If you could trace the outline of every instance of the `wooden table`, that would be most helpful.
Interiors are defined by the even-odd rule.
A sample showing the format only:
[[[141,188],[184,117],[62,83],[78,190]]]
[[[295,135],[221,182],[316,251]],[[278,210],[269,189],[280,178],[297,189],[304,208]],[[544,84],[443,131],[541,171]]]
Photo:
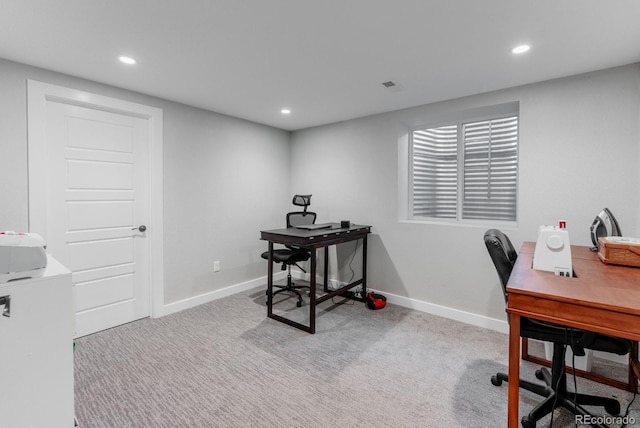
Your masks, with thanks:
[[[345,228],[340,227],[339,223],[332,223],[331,229],[306,230],[293,227],[273,230],[261,231],[261,239],[268,241],[268,296],[272,296],[273,284],[273,264],[272,257],[274,243],[297,246],[309,250],[311,254],[310,265],[310,283],[309,326],[305,325],[273,313],[273,299],[268,297],[268,317],[282,322],[310,333],[315,334],[316,305],[343,293],[351,288],[361,285],[362,289],[361,297],[352,299],[364,302],[366,295],[367,245],[367,238],[372,226],[355,225]],[[362,278],[334,290],[328,291],[328,246],[362,239]],[[325,248],[324,261],[324,294],[316,298],[316,250],[320,248]]]
[[[624,338],[636,341],[640,340],[640,269],[604,264],[588,247],[572,246],[573,269],[577,277],[570,278],[557,276],[552,273],[532,269],[532,265],[535,243],[525,242],[521,249],[507,285],[508,300],[507,311],[509,315],[509,379],[519,379],[520,341],[520,317],[522,316]],[[519,426],[519,390],[518,382],[508,382],[508,428],[515,428]]]

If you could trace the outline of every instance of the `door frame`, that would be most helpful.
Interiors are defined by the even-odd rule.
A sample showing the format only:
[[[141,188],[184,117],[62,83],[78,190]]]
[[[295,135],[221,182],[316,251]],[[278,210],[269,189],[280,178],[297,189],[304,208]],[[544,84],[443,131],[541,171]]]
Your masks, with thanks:
[[[154,318],[164,315],[163,204],[163,110],[158,108],[33,80],[27,80],[28,137],[28,195],[29,231],[42,234],[46,241],[47,231],[46,190],[46,120],[47,116],[46,105],[48,101],[53,101],[110,112],[143,118],[147,120],[149,133],[149,186],[150,190],[149,215],[149,226],[152,232],[148,234],[149,246],[150,315]]]

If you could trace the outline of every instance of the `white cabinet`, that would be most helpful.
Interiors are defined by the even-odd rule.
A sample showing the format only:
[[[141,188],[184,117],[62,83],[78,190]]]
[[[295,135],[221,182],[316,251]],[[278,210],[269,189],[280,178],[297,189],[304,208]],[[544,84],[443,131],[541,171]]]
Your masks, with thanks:
[[[74,423],[73,342],[74,329],[71,273],[49,255],[46,272],[43,277],[0,284],[0,296],[10,296],[10,317],[0,315],[0,427],[23,428],[72,428]]]

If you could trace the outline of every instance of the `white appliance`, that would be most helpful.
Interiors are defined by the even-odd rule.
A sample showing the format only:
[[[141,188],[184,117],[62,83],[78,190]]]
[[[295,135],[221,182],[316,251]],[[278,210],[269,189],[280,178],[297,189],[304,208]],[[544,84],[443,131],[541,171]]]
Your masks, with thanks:
[[[537,270],[547,271],[555,273],[556,275],[569,277],[573,276],[570,242],[568,232],[566,229],[553,226],[539,226],[538,235],[534,255],[533,264],[533,268]]]
[[[74,428],[74,367],[73,358],[74,314],[71,272],[49,255],[46,271],[41,277],[0,283],[0,298],[11,299],[10,308],[0,308],[5,313],[0,318],[0,367],[2,371],[0,382],[0,428]]]
[[[36,234],[30,233],[18,233],[11,231],[0,232],[0,284],[19,279],[40,277],[44,274],[47,265],[46,244],[42,237]]]

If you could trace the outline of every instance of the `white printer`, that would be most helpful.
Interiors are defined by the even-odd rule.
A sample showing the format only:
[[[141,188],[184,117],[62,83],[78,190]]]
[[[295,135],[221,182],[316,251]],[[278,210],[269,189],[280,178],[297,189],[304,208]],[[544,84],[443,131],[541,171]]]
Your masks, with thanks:
[[[0,283],[4,283],[10,281],[20,279],[38,277],[44,274],[47,265],[46,244],[42,237],[36,234],[30,233],[18,233],[11,231],[0,232]]]
[[[555,226],[539,226],[538,235],[534,254],[533,265],[534,269],[539,270],[553,272],[557,275],[570,277],[573,276],[571,253],[568,231],[566,229]]]

